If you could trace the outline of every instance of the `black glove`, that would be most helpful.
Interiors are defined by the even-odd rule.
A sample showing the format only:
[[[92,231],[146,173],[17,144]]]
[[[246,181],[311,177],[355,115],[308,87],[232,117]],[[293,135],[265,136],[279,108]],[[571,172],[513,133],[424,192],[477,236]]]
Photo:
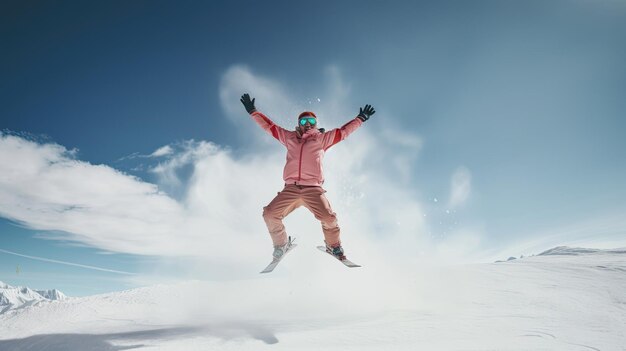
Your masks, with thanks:
[[[370,116],[374,114],[375,112],[374,108],[370,105],[369,104],[364,107],[365,108],[360,108],[360,111],[357,117],[363,121],[363,122],[367,121],[370,117]]]
[[[255,106],[254,105],[255,99],[254,97],[251,101],[249,94],[245,93],[246,94],[243,94],[240,100],[244,106],[246,110],[249,114],[256,110]]]

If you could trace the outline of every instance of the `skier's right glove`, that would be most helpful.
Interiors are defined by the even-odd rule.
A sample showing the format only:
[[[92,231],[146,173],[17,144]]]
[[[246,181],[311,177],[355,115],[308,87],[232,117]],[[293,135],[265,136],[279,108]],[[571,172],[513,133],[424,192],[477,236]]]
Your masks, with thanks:
[[[357,117],[362,121],[364,122],[368,120],[375,112],[374,108],[370,105],[369,104],[364,107],[365,108],[360,108],[360,111]]]
[[[249,94],[248,93],[244,93],[246,94],[243,94],[240,100],[244,106],[246,110],[249,114],[255,111],[256,109],[254,105],[255,99],[254,97],[251,101]]]

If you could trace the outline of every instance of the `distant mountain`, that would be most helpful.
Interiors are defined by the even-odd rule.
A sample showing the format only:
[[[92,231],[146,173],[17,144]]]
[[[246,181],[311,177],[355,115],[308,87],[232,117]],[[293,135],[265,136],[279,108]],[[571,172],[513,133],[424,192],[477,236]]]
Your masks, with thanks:
[[[583,248],[563,246],[559,246],[552,248],[535,255],[527,256],[520,256],[519,259],[541,256],[588,256],[592,255],[613,254],[626,254],[626,248],[606,249],[601,249]],[[498,260],[494,263],[502,263],[516,260],[516,257],[510,257],[505,260]]]
[[[601,249],[579,248],[574,248],[566,246],[558,246],[551,249],[545,251],[537,255],[539,256],[558,255],[580,256],[578,255],[595,254],[601,253],[608,254],[626,254],[626,248],[622,248],[605,250]]]
[[[54,289],[50,290],[34,290],[27,287],[14,287],[0,281],[0,314],[10,310],[18,309],[37,304],[43,301],[66,300],[68,297],[58,290]]]

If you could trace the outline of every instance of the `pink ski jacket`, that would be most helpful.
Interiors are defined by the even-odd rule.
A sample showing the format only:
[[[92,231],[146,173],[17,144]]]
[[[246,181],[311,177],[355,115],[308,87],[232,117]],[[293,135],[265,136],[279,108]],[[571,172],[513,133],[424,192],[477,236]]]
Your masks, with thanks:
[[[322,161],[326,150],[343,140],[362,125],[362,121],[356,117],[341,127],[323,133],[316,129],[311,129],[302,135],[299,131],[289,131],[277,125],[264,114],[256,110],[251,113],[253,120],[263,128],[267,133],[271,135],[283,144],[287,149],[286,163],[284,168],[283,177],[286,184],[292,184],[308,186],[322,186],[324,179]]]

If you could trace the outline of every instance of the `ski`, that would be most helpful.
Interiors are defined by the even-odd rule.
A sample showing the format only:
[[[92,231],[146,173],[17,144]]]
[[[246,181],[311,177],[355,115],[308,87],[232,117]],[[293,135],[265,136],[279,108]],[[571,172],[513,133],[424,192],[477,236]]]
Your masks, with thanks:
[[[266,268],[259,273],[269,273],[273,271],[280,262],[291,250],[297,246],[297,244],[291,244],[288,248],[286,252],[279,258],[274,258]]]
[[[350,268],[362,267],[360,265],[356,264],[349,260],[347,258],[343,260],[339,259],[326,250],[326,247],[324,246],[317,246],[317,247],[319,250],[328,254],[342,263],[346,266]]]

